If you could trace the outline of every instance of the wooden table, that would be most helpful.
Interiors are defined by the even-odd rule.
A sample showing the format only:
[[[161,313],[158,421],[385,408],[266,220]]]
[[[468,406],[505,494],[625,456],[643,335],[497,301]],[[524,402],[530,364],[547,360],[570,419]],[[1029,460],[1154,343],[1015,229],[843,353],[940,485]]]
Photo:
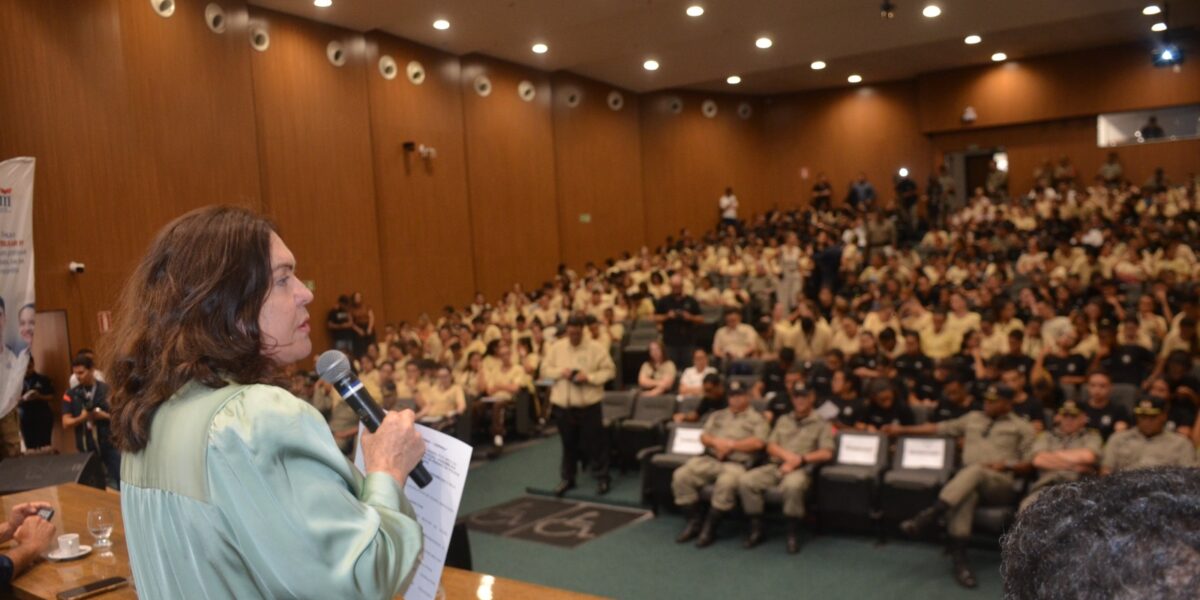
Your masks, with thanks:
[[[7,515],[13,505],[33,501],[48,501],[56,511],[52,521],[58,528],[58,533],[79,533],[82,544],[95,545],[86,525],[88,511],[94,508],[109,508],[118,518],[110,539],[113,543],[112,552],[102,554],[95,551],[80,560],[59,563],[47,561],[35,566],[12,583],[14,591],[21,600],[54,600],[58,592],[104,578],[119,576],[132,580],[120,509],[120,498],[118,494],[76,484],[68,484],[0,497],[1,514]],[[534,598],[552,600],[574,600],[594,597],[586,595],[447,567],[441,577],[447,600],[497,600]],[[137,597],[132,587],[126,587],[95,597],[106,600],[133,599]]]

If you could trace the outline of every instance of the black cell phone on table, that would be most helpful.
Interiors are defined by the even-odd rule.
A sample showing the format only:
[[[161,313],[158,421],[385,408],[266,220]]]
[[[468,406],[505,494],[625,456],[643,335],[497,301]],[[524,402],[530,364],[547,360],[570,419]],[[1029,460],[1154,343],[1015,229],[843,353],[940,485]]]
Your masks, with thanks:
[[[54,508],[43,508],[38,510],[37,515],[41,518],[47,521],[51,521],[55,513]]]
[[[124,586],[128,584],[128,580],[123,577],[113,577],[89,583],[82,586],[62,591],[57,594],[57,600],[80,600],[98,595]]]

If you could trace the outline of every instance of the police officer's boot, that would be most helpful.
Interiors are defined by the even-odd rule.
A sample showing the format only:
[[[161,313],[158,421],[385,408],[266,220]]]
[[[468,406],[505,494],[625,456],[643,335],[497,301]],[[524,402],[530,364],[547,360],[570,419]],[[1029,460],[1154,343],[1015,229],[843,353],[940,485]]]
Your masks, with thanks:
[[[743,543],[744,548],[749,549],[758,545],[764,540],[763,521],[762,516],[750,516],[750,530]]]
[[[800,548],[799,539],[800,519],[796,518],[787,518],[787,530],[786,545],[788,554],[794,554],[798,553]]]
[[[923,510],[913,517],[902,522],[899,527],[904,534],[914,538],[926,535],[929,530],[941,517],[949,509],[949,505],[939,499],[935,504]]]
[[[687,507],[687,523],[684,530],[677,536],[676,543],[685,543],[695,538],[700,532],[702,526],[704,511],[704,507],[699,501]]]
[[[975,576],[967,562],[966,556],[967,540],[965,539],[951,538],[949,542],[953,565],[953,570],[956,581],[962,586],[968,588],[974,588],[978,585]]]
[[[715,540],[715,532],[725,512],[713,508],[709,512],[704,522],[702,529],[695,545],[698,548],[703,548],[712,544]]]

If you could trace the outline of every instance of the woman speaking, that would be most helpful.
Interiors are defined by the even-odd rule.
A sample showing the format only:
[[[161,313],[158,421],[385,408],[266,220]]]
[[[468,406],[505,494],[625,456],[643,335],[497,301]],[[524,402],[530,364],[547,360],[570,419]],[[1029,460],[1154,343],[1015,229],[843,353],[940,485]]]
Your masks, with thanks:
[[[243,208],[207,207],[184,215],[163,228],[122,292],[106,355],[113,392],[112,432],[123,456],[121,500],[130,560],[139,597],[146,599],[223,598],[393,598],[407,585],[422,550],[422,533],[403,491],[404,480],[425,451],[409,411],[389,413],[375,434],[364,434],[362,442],[367,474],[364,478],[342,457],[320,412],[276,384],[282,367],[310,356],[308,305],[313,296],[296,275],[296,260],[268,221]]]

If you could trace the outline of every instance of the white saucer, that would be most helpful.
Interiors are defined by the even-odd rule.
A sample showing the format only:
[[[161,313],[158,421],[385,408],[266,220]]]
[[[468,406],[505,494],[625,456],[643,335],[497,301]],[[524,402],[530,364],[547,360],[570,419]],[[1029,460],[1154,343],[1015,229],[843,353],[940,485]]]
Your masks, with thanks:
[[[61,548],[57,548],[49,552],[47,556],[50,560],[59,561],[65,561],[77,559],[87,555],[92,551],[92,547],[87,545],[81,545],[76,553],[72,554],[64,554]]]

